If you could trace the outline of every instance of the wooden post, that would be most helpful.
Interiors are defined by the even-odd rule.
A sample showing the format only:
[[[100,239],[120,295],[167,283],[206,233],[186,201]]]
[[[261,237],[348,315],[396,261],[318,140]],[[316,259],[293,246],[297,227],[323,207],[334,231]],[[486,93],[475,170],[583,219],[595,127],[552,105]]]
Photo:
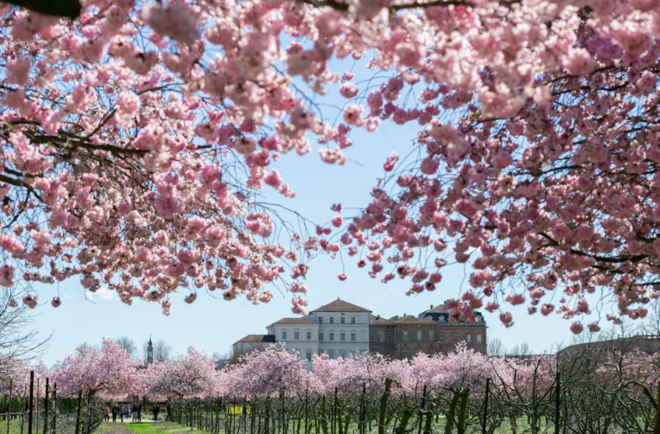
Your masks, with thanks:
[[[334,392],[334,406],[333,410],[332,427],[332,434],[336,434],[336,425],[337,409],[338,405],[337,396],[338,391],[337,387],[335,387]]]
[[[244,397],[244,398],[242,410],[243,412],[243,419],[244,433],[247,433],[247,396]]]
[[[426,393],[427,387],[428,386],[424,385],[423,392],[422,400],[420,410],[419,422],[418,429],[418,434],[421,434],[422,432],[423,417],[424,415],[426,400]]]
[[[35,418],[36,420],[34,426],[36,427],[35,431],[38,431],[39,423],[39,410],[40,390],[40,379],[37,379],[36,390],[35,408],[34,410],[35,414]]]
[[[485,395],[484,406],[484,412],[482,424],[482,434],[486,434],[487,432],[487,422],[488,406],[489,394],[490,378],[487,378],[486,385]]]
[[[91,397],[89,393],[88,392],[87,401],[87,410],[88,414],[86,430],[87,434],[91,434],[92,416],[91,401]]]
[[[57,430],[56,428],[57,424],[57,385],[55,382],[54,386],[53,397],[53,416],[52,433],[56,434]]]
[[[281,423],[280,422],[281,427],[281,433],[284,434],[285,432],[285,417],[284,402],[285,388],[282,388],[281,395],[281,419],[280,417]]]
[[[305,423],[305,428],[304,433],[307,434],[308,434],[309,425],[308,400],[308,390],[306,390],[305,397],[305,413],[304,417]]]
[[[10,430],[10,417],[12,396],[13,388],[13,379],[10,378],[9,387],[9,400],[7,410],[7,434],[9,434]]]
[[[560,410],[560,373],[561,372],[557,371],[556,378],[556,385],[555,408],[555,434],[559,434],[560,430],[559,424]]]
[[[360,426],[360,434],[366,434],[366,383],[363,383],[363,387],[361,403]]]
[[[78,401],[77,414],[76,419],[75,434],[80,434],[80,418],[81,414],[82,394],[82,388],[79,393]]]
[[[28,412],[28,434],[32,434],[33,411],[34,386],[34,371],[30,371],[29,399],[28,404],[29,405]]]
[[[43,434],[47,434],[48,432],[48,419],[49,413],[48,415],[49,407],[49,379],[47,376],[46,380],[45,391],[44,413],[44,427]]]

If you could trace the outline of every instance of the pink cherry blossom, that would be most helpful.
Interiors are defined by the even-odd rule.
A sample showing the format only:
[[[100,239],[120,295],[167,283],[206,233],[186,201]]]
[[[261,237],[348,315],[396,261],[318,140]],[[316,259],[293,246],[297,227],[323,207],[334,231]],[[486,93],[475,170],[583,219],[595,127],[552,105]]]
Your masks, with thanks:
[[[572,333],[576,334],[580,334],[583,330],[583,326],[582,324],[578,322],[575,322],[571,324],[570,329]]]

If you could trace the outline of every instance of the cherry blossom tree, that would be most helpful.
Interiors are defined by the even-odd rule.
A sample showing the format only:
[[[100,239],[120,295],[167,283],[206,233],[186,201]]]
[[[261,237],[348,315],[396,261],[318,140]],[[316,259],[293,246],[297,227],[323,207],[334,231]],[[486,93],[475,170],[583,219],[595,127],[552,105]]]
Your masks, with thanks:
[[[559,314],[574,320],[571,331],[584,331],[580,316],[594,309],[585,296],[600,290],[614,298],[618,310],[607,319],[644,317],[648,300],[658,297],[658,190],[657,101],[659,15],[656,0],[581,0],[447,1],[383,0],[168,1],[88,0],[73,22],[3,5],[1,23],[6,71],[1,88],[3,157],[0,192],[2,218],[0,285],[59,282],[75,276],[92,292],[105,285],[130,304],[135,297],[160,302],[166,314],[171,310],[171,293],[185,288],[188,302],[194,302],[197,289],[220,290],[228,301],[242,294],[256,304],[273,298],[269,286],[291,267],[295,280],[304,278],[307,259],[318,250],[334,255],[344,249],[374,277],[386,282],[398,277],[411,280],[409,294],[435,290],[448,263],[469,263],[471,290],[447,305],[455,319],[472,318],[475,307],[500,312],[504,325],[514,324],[505,306],[527,304],[530,314]],[[395,153],[384,164],[385,174],[360,216],[344,219],[339,203],[331,225],[277,238],[275,227],[292,228],[258,197],[260,189],[272,189],[289,198],[295,193],[271,163],[286,153],[310,154],[314,145],[325,163],[344,164],[354,130],[376,131],[381,123],[418,125],[412,166],[400,167]],[[332,61],[350,58],[379,74],[364,83],[332,69]],[[336,92],[347,101],[338,114],[321,111],[314,97]],[[304,313],[306,287],[296,280],[290,284],[294,312]],[[22,300],[31,307],[38,303],[34,291]]]
[[[217,360],[189,347],[186,354],[177,356],[170,360],[156,365],[150,365],[147,369],[145,376],[151,379],[151,383],[148,389],[150,395],[166,397],[174,397],[178,399],[200,397],[212,397],[220,395],[219,376],[216,372]]]
[[[305,366],[305,362],[301,360],[297,352],[292,353],[281,347],[273,345],[262,351],[254,351],[242,357],[239,364],[231,365],[226,369],[225,377],[227,382],[226,389],[226,395],[240,398],[246,396],[278,396],[283,393],[287,396],[303,395],[307,392],[314,393],[320,388],[313,374]]]
[[[364,386],[369,393],[382,393],[387,375],[393,373],[386,370],[389,360],[378,354],[360,353],[334,359],[325,354],[312,356],[312,364],[311,369],[318,383],[318,393],[329,395],[337,388],[340,393],[356,395],[361,394]]]
[[[491,362],[485,355],[468,348],[466,342],[460,342],[451,353],[430,355],[422,353],[415,356],[411,361],[411,374],[422,384],[433,388],[450,387],[471,387],[477,389],[483,389],[487,378],[494,376]]]
[[[58,393],[64,396],[75,396],[80,392],[88,396],[95,396],[103,398],[125,397],[131,389],[135,376],[135,365],[129,354],[121,347],[112,340],[104,338],[100,348],[88,345],[83,345],[77,348],[75,353],[64,359],[53,375],[53,381],[58,384]]]

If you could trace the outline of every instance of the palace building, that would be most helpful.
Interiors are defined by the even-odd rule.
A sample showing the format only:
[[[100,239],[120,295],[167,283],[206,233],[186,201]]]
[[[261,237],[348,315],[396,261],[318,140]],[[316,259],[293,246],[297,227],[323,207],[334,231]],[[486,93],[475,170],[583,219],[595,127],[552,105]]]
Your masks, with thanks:
[[[267,326],[267,335],[248,335],[233,344],[233,353],[235,360],[238,356],[257,350],[262,350],[273,344],[281,345],[293,352],[297,350],[303,360],[311,361],[313,354],[327,353],[330,358],[344,357],[354,352],[370,352],[383,354],[395,359],[409,358],[420,352],[430,354],[451,352],[456,344],[463,341],[471,348],[482,353],[486,353],[486,324],[482,314],[476,311],[477,322],[449,322],[449,314],[442,310],[441,306],[432,306],[417,316],[405,315],[388,319],[372,315],[372,311],[345,301],[338,299],[310,312],[306,317],[284,318]]]

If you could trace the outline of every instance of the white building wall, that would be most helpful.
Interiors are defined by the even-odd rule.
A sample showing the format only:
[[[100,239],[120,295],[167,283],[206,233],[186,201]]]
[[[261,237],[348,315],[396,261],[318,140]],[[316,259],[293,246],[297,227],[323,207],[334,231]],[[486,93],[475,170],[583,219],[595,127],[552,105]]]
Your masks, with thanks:
[[[318,330],[319,337],[318,354],[326,353],[332,358],[345,357],[354,352],[365,352],[369,350],[369,333],[370,313],[366,312],[314,312],[307,317],[319,323]]]
[[[283,345],[288,351],[293,352],[298,351],[301,359],[309,361],[312,355],[319,353],[318,328],[318,324],[274,324],[267,328],[269,334],[275,335],[275,341]]]

